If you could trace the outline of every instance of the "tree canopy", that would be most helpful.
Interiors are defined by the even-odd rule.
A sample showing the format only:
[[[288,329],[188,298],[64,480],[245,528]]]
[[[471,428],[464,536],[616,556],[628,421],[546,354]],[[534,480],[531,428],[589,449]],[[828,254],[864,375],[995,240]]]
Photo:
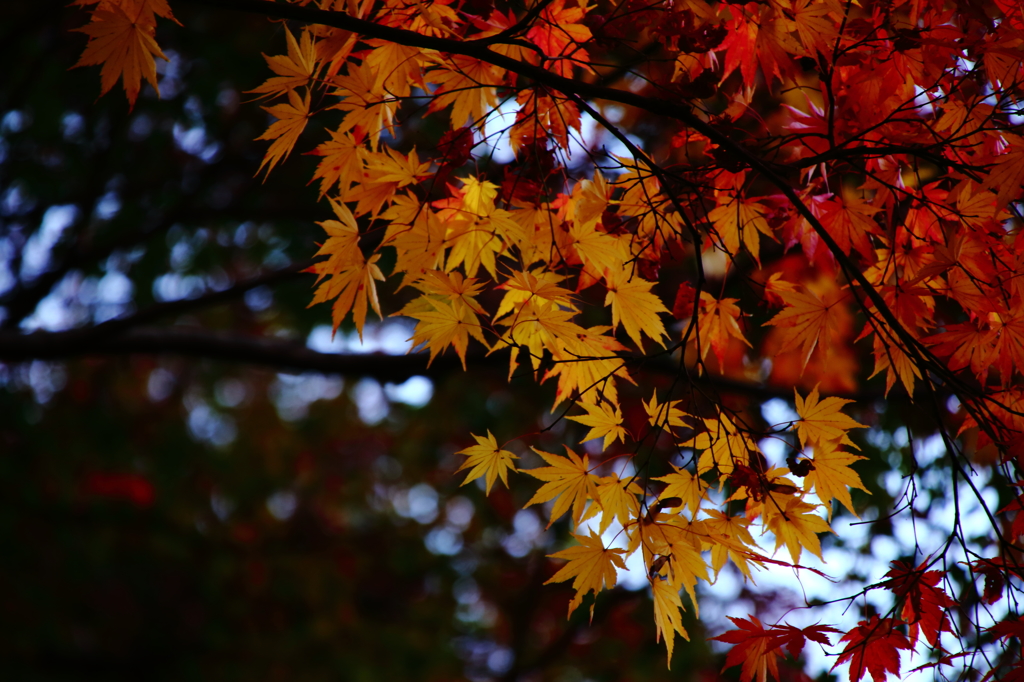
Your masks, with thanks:
[[[1021,205],[1024,200],[1024,12],[1008,2],[665,1],[313,0],[79,0],[66,9],[19,7],[7,30],[8,63],[22,64],[0,99],[3,286],[0,349],[8,407],[5,538],[26,548],[0,568],[13,587],[12,622],[26,622],[8,646],[20,665],[57,677],[84,665],[104,676],[172,660],[176,674],[205,679],[258,675],[511,679],[608,679],[729,674],[745,682],[823,677],[880,682],[909,674],[957,679],[1015,679],[1023,674],[1020,535],[1024,535],[1024,306]]]

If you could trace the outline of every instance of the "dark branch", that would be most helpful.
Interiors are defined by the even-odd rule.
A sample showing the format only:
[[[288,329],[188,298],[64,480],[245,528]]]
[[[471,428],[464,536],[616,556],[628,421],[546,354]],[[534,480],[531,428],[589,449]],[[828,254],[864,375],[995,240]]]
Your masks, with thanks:
[[[368,376],[386,382],[401,382],[413,376],[420,375],[436,378],[462,371],[461,361],[452,353],[441,354],[428,367],[428,354],[416,353],[402,356],[379,353],[324,353],[309,349],[300,342],[268,337],[216,333],[200,329],[183,327],[137,329],[114,335],[95,336],[94,329],[19,334],[0,332],[0,361],[19,362],[34,360],[66,360],[89,356],[120,356],[134,354],[172,354],[235,363],[251,364],[282,371],[304,371],[351,376]],[[705,376],[691,380],[724,393],[739,394],[762,400],[774,398],[792,399],[792,388],[777,387],[719,376]],[[472,354],[467,357],[467,365],[474,371],[508,372],[508,358],[503,352],[489,355]],[[675,375],[679,368],[670,362],[654,362],[647,359],[636,369],[640,372]],[[883,397],[878,390],[836,395],[853,400],[869,402]]]

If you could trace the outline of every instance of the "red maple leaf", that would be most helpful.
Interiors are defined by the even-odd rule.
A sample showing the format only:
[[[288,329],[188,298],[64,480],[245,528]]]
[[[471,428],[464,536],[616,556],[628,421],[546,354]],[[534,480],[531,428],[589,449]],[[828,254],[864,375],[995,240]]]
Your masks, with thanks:
[[[1020,616],[1015,620],[1006,620],[999,622],[986,630],[993,634],[997,639],[1010,638],[1016,638],[1022,645],[1022,649],[1024,649],[1024,616]]]
[[[906,637],[897,627],[897,622],[891,618],[880,619],[873,615],[869,621],[860,621],[859,625],[841,638],[849,643],[831,670],[845,662],[850,661],[849,682],[857,682],[869,671],[874,682],[885,682],[887,673],[892,673],[899,677],[900,669],[899,649],[912,649]]]
[[[748,619],[728,617],[739,629],[726,632],[712,639],[733,644],[733,648],[729,651],[724,669],[742,664],[740,679],[744,682],[750,682],[756,676],[760,682],[764,682],[768,673],[779,680],[777,662],[781,647],[785,646],[791,656],[795,658],[799,656],[807,638],[825,645],[831,645],[826,632],[840,632],[831,626],[815,625],[800,629],[787,624],[765,628],[759,619],[752,616]]]
[[[904,562],[894,561],[892,569],[885,575],[890,579],[885,586],[904,602],[900,616],[910,627],[910,640],[915,643],[921,631],[930,645],[935,646],[939,633],[946,627],[946,618],[944,610],[956,604],[938,584],[944,576],[944,571],[924,571],[926,562],[915,568]]]

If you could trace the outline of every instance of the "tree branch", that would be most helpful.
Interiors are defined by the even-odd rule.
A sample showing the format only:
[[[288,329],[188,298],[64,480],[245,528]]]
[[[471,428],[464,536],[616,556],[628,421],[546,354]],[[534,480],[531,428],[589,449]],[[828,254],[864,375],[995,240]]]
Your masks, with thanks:
[[[0,361],[65,360],[91,356],[124,356],[134,354],[171,354],[226,362],[251,364],[281,371],[304,371],[351,376],[371,377],[383,382],[402,382],[413,376],[443,377],[463,370],[460,358],[450,353],[439,355],[429,366],[427,354],[392,355],[381,353],[324,353],[310,349],[299,341],[237,334],[224,334],[188,327],[136,328],[116,335],[92,336],[94,329],[18,334],[0,331]],[[724,393],[739,394],[762,400],[775,398],[792,399],[792,387],[778,387],[721,376],[697,376],[695,372],[692,381]],[[504,354],[481,354],[468,355],[466,364],[476,371],[507,372],[508,360]],[[648,358],[637,369],[644,373],[676,375],[678,368],[671,361],[653,362]],[[859,401],[874,401],[884,397],[879,390],[834,394],[838,397]]]

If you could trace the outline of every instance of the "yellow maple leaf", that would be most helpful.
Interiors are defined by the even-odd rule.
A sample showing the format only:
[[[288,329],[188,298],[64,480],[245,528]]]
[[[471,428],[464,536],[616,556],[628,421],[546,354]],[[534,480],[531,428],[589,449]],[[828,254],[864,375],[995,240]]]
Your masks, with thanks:
[[[140,90],[143,77],[159,94],[154,56],[167,60],[154,39],[155,29],[151,13],[140,11],[134,17],[127,14],[120,6],[106,5],[107,9],[98,9],[93,13],[90,24],[75,30],[89,35],[89,40],[80,59],[72,68],[83,66],[101,65],[101,95],[107,94],[120,77],[130,106],[134,105]]]
[[[553,558],[564,559],[569,562],[545,583],[562,582],[574,577],[573,588],[577,591],[569,606],[569,616],[579,606],[587,593],[592,592],[596,594],[606,587],[610,589],[616,585],[617,579],[616,567],[625,570],[626,566],[621,556],[626,550],[615,548],[605,549],[600,537],[591,530],[589,537],[572,534],[580,544],[547,556]],[[593,617],[593,605],[590,616]]]
[[[408,284],[421,279],[430,271],[434,271],[442,265],[445,242],[446,227],[429,207],[422,206],[419,199],[403,193],[394,198],[391,206],[381,214],[381,218],[389,221],[383,244],[393,246],[397,253],[393,274],[402,272],[406,273],[400,286],[399,290]]]
[[[597,512],[601,511],[601,517],[598,533],[603,534],[611,524],[612,520],[616,520],[624,527],[640,515],[640,506],[637,496],[643,492],[639,485],[630,478],[625,480],[619,478],[617,474],[613,474],[600,478],[597,486],[599,505],[592,505],[583,518],[583,521],[596,516]]]
[[[587,335],[587,331],[570,320],[577,313],[541,304],[534,297],[497,323],[508,328],[501,340],[505,347],[519,347],[524,346],[528,349],[534,370],[538,370],[545,348],[554,353],[561,349],[563,343],[568,343]],[[510,377],[518,365],[516,353],[513,353],[510,364]]]
[[[476,313],[483,315],[485,311],[476,300],[482,289],[482,284],[472,277],[463,277],[462,273],[455,271],[450,273],[434,270],[429,270],[415,283],[416,287],[425,293],[445,298],[454,305],[458,304],[466,306]]]
[[[874,371],[869,378],[873,377],[883,370],[887,371],[885,396],[890,391],[898,377],[910,396],[914,395],[915,378],[921,378],[921,373],[916,363],[896,344],[889,344],[879,333],[874,334],[873,346],[875,361]],[[977,350],[984,351],[982,347]]]
[[[617,391],[613,376],[635,384],[626,370],[625,361],[618,357],[617,352],[627,350],[617,339],[606,334],[608,327],[599,326],[585,329],[579,334],[559,338],[557,342],[552,344],[551,352],[555,367],[549,371],[548,376],[558,376],[558,385],[556,393],[556,404],[571,397],[585,403],[595,403],[603,401],[618,405]]]
[[[682,505],[690,510],[692,517],[696,516],[701,504],[707,496],[708,484],[698,476],[692,476],[689,471],[670,464],[675,472],[653,479],[667,483],[666,487],[659,496],[660,500],[677,497],[682,501]]]
[[[421,49],[390,41],[370,40],[372,48],[367,54],[364,62],[374,74],[374,81],[370,91],[375,95],[383,95],[394,99],[407,98],[411,93],[411,87],[415,86],[424,91],[428,89],[423,77],[421,62],[423,57]]]
[[[628,240],[597,230],[595,221],[584,223],[577,221],[569,228],[570,242],[585,265],[593,266],[594,270],[599,273],[604,271],[617,272],[622,270],[626,262],[631,256],[628,246]]]
[[[407,156],[388,147],[385,147],[385,153],[375,152],[367,152],[366,157],[366,170],[371,173],[374,182],[395,182],[399,188],[418,183],[429,176],[430,162],[421,163],[414,147]]]
[[[849,488],[857,488],[867,492],[857,472],[849,467],[853,463],[867,458],[855,454],[839,450],[839,443],[835,441],[823,441],[814,448],[814,456],[811,462],[812,468],[804,479],[804,490],[809,491],[813,488],[821,502],[825,505],[830,519],[832,511],[831,501],[836,498],[855,516],[857,516],[852,504]]]
[[[309,117],[310,95],[307,91],[304,98],[292,89],[288,94],[288,102],[262,108],[277,118],[257,140],[273,140],[258,170],[257,175],[266,166],[268,174],[277,163],[287,158],[307,124]]]
[[[551,511],[548,527],[569,510],[571,505],[574,525],[579,525],[588,501],[593,500],[596,504],[600,504],[596,483],[599,478],[589,472],[589,457],[585,454],[582,459],[566,445],[568,458],[531,448],[549,464],[549,466],[526,470],[524,472],[545,482],[524,507],[553,500],[555,501]]]
[[[699,524],[690,524],[686,519],[674,514],[656,513],[653,519],[647,518],[641,525],[643,538],[642,545],[645,564],[652,575],[667,571],[668,581],[675,589],[685,588],[698,614],[699,610],[695,592],[696,583],[699,578],[708,581],[707,564],[701,555],[702,541]],[[656,555],[663,557],[668,561],[662,562],[656,559]]]
[[[517,471],[513,460],[519,458],[510,451],[500,449],[493,435],[488,429],[487,437],[472,435],[478,445],[471,446],[456,453],[466,455],[468,458],[457,471],[471,469],[462,484],[462,486],[482,476],[485,476],[485,491],[488,495],[493,484],[498,476],[508,488],[507,474],[509,470]]]
[[[328,272],[320,262],[313,267],[321,277],[329,274],[329,279],[320,284],[309,306],[335,298],[332,311],[333,325],[336,330],[351,310],[356,328],[361,340],[368,305],[382,318],[374,280],[384,281],[384,277],[376,263],[380,257],[378,253],[366,261],[360,253],[354,263],[338,272]]]
[[[584,415],[567,416],[569,419],[591,427],[591,429],[581,442],[603,437],[603,448],[607,449],[609,445],[617,440],[624,442],[627,434],[622,425],[623,419],[620,409],[606,401],[599,405],[586,403],[579,404],[588,413]]]
[[[394,315],[403,315],[419,320],[414,330],[412,340],[416,346],[423,344],[431,351],[428,366],[438,354],[450,345],[454,347],[466,370],[465,356],[470,336],[487,346],[479,321],[475,313],[467,306],[455,301],[441,300],[434,296],[424,295],[412,301]]]
[[[620,325],[625,328],[626,332],[638,347],[642,348],[641,332],[663,346],[662,338],[667,335],[658,314],[669,312],[662,302],[651,290],[653,284],[636,275],[632,276],[626,269],[615,272],[610,272],[605,276],[608,289],[605,302],[606,306],[610,305],[612,310],[613,326],[617,329]]]
[[[506,290],[506,292],[494,316],[495,321],[517,307],[534,298],[542,305],[552,305],[575,311],[576,307],[573,303],[572,292],[556,285],[565,278],[542,268],[529,272],[514,271],[508,279],[497,288]]]
[[[815,514],[816,506],[805,502],[796,497],[789,497],[779,509],[772,505],[764,505],[765,525],[776,537],[776,550],[785,543],[794,563],[799,563],[802,549],[806,549],[821,559],[822,557],[820,543],[817,534],[831,531],[826,520]]]
[[[828,397],[819,401],[818,389],[816,386],[804,400],[795,389],[796,410],[801,419],[793,424],[804,447],[829,441],[836,441],[855,447],[846,434],[850,428],[868,428],[841,412],[841,408],[853,400]]]
[[[756,445],[745,433],[741,432],[727,415],[722,414],[716,418],[706,418],[702,420],[704,431],[684,442],[680,443],[680,447],[697,449],[701,451],[697,468],[698,476],[717,467],[722,482],[732,473],[736,464],[749,464],[749,452],[757,449]]]
[[[686,427],[689,425],[682,419],[687,415],[676,406],[682,402],[678,400],[671,401],[659,405],[656,389],[650,401],[646,402],[642,401],[649,418],[649,422],[651,426],[661,429],[667,429],[670,427]]]
[[[668,655],[668,667],[670,668],[674,645],[674,638],[677,633],[685,639],[689,640],[688,634],[682,624],[681,612],[683,608],[678,587],[673,586],[670,582],[659,577],[655,577],[652,581],[652,587],[654,602],[655,620],[657,628],[657,639],[664,637]]]
[[[712,559],[711,567],[716,577],[728,559],[731,559],[747,580],[753,581],[750,570],[750,561],[762,567],[764,563],[757,559],[758,555],[749,549],[757,546],[748,528],[752,520],[744,516],[730,516],[716,509],[706,509],[710,517],[702,522],[708,534],[704,538],[710,546]]]

